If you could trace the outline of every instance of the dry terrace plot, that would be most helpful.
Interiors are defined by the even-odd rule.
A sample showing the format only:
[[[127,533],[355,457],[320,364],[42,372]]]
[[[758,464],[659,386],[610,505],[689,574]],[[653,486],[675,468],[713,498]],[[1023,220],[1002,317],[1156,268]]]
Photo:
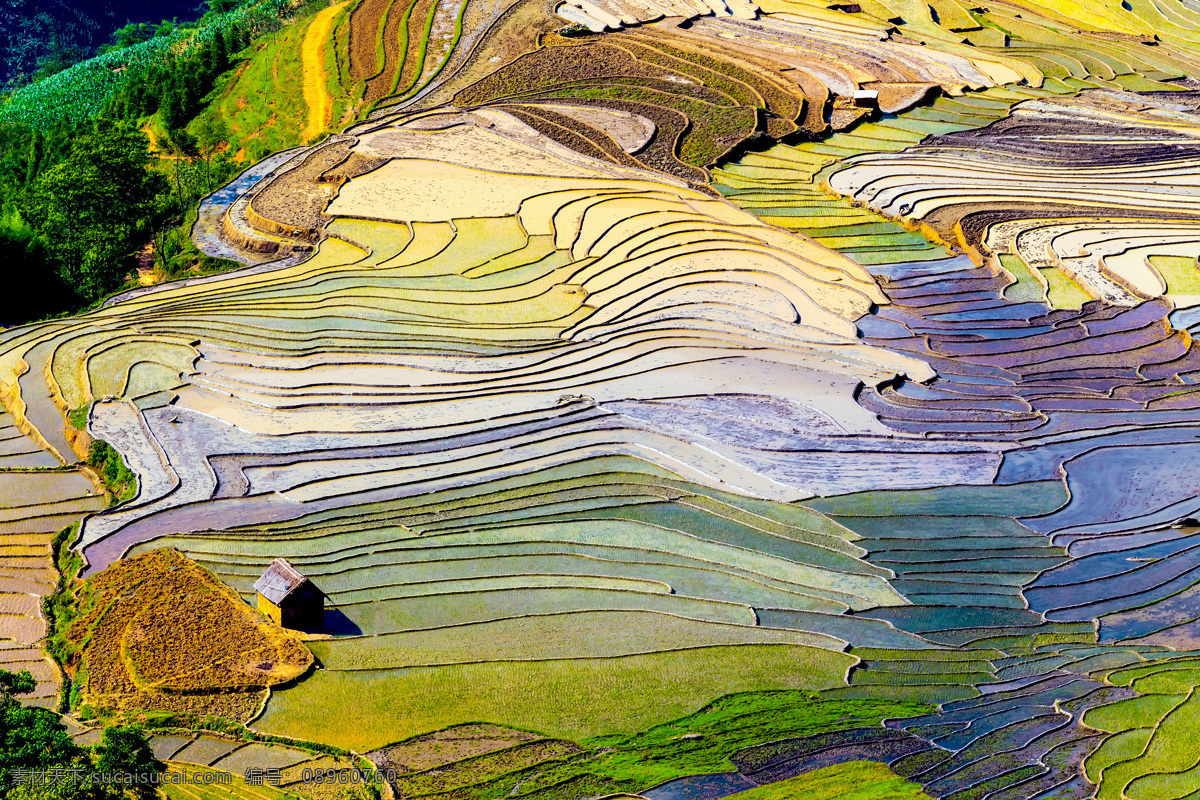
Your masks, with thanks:
[[[214,713],[244,719],[257,703],[263,688],[296,678],[311,665],[311,655],[297,639],[262,619],[212,576],[176,552],[163,549],[118,564],[92,578],[82,587],[82,614],[66,632],[69,653],[68,670],[84,678],[83,698],[94,705],[118,710],[129,707],[156,708],[183,713]]]

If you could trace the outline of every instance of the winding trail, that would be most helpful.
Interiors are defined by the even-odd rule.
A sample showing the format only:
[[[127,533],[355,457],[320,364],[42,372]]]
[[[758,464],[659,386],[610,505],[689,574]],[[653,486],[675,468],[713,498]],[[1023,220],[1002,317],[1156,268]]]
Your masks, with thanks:
[[[309,25],[301,49],[303,72],[303,96],[308,108],[308,121],[302,136],[306,141],[314,139],[322,133],[332,115],[332,100],[326,88],[326,76],[324,66],[325,44],[330,32],[333,20],[346,4],[348,0],[321,11]]]

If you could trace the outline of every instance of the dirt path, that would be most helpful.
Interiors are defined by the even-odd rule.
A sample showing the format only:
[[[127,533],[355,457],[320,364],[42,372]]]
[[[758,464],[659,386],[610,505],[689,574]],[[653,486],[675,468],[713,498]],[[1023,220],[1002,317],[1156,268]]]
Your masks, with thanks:
[[[303,133],[303,138],[308,141],[318,136],[326,127],[332,115],[332,99],[327,91],[324,65],[326,40],[328,39],[334,18],[347,3],[343,2],[321,11],[308,27],[301,48],[303,75],[303,96],[308,108],[308,122]]]
[[[156,135],[149,123],[145,123],[140,129],[148,137],[151,154],[160,159],[171,160],[177,160],[180,156],[168,152]]]
[[[136,255],[136,270],[139,286],[147,286],[156,284],[156,278],[154,272],[154,265],[155,251],[153,239],[138,251]]]

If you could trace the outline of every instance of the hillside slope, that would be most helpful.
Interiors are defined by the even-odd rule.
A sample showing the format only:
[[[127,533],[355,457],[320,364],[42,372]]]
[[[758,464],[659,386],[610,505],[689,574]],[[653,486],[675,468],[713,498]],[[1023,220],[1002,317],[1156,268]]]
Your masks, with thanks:
[[[287,557],[333,604],[321,637],[306,645],[322,667],[273,690],[254,730],[368,752],[403,797],[580,800],[631,792],[651,800],[723,797],[769,783],[837,792],[858,773],[911,795],[984,800],[1187,797],[1200,791],[1192,741],[1197,678],[1200,355],[1191,334],[1200,272],[1194,142],[1200,138],[1200,17],[1187,1],[910,2],[527,0],[367,0],[296,8],[293,23],[248,40],[187,129],[223,120],[229,165],[264,158],[199,204],[193,246],[246,268],[126,290],[86,313],[0,332],[0,386],[22,460],[68,463],[79,425],[117,449],[138,481],[133,498],[83,520],[75,547],[96,578],[176,549],[245,598],[273,558]],[[859,760],[883,766],[823,770]]]

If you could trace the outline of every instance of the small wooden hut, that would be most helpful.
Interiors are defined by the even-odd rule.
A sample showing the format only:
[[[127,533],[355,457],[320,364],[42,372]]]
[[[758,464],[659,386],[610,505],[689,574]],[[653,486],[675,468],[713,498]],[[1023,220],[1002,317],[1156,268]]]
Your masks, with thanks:
[[[325,594],[283,558],[276,558],[254,585],[257,596],[257,609],[285,628],[305,630],[320,628],[323,624]]]

